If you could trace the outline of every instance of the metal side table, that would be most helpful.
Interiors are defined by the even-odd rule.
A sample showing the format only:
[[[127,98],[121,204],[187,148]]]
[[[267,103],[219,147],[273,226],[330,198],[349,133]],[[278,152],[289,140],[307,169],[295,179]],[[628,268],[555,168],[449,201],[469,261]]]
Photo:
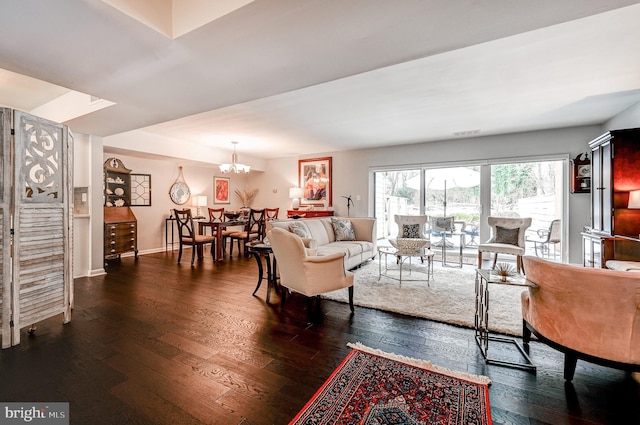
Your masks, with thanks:
[[[475,304],[475,319],[474,323],[475,335],[475,339],[487,364],[492,364],[529,370],[535,372],[536,367],[522,345],[513,337],[490,335],[488,326],[489,318],[489,284],[520,286],[524,288],[531,287],[535,287],[535,285],[529,282],[522,276],[516,276],[511,278],[504,282],[490,270],[481,269],[477,269],[476,273],[475,288],[476,299]],[[504,342],[512,344],[516,347],[524,359],[524,363],[497,359],[489,357],[489,341]]]

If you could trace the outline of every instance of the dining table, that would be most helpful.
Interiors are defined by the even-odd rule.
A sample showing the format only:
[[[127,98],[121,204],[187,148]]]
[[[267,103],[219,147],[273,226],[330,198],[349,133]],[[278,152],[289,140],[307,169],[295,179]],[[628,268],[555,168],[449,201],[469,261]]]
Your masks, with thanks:
[[[224,258],[223,253],[223,243],[224,243],[222,231],[230,227],[239,226],[244,229],[249,220],[237,219],[236,220],[222,221],[202,221],[198,222],[198,231],[200,235],[205,234],[206,228],[211,228],[212,235],[216,237],[216,247],[214,259],[215,262],[222,262]]]

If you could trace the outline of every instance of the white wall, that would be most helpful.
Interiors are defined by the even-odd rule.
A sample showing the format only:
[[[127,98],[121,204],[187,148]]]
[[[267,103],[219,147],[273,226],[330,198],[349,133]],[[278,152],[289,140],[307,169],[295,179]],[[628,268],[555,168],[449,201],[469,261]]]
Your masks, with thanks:
[[[451,163],[475,160],[486,160],[544,156],[549,155],[567,155],[573,159],[580,153],[588,151],[588,142],[603,133],[601,126],[589,126],[572,128],[444,141],[373,149],[356,150],[343,152],[327,152],[313,156],[319,157],[328,156],[333,157],[333,204],[337,215],[347,215],[346,199],[341,197],[351,195],[355,203],[350,212],[352,216],[366,216],[371,214],[369,191],[369,172],[372,167],[389,167],[411,164],[419,165]],[[570,238],[568,248],[570,262],[581,263],[581,228],[590,223],[590,198],[588,194],[569,194],[569,230]],[[276,160],[268,161],[264,175],[260,177],[259,187],[284,187],[297,181],[297,158],[285,158]],[[285,205],[290,206],[290,200]]]
[[[604,131],[614,130],[634,128],[640,128],[640,102],[633,105],[610,120],[603,125]]]
[[[460,139],[383,148],[321,153],[312,157],[332,156],[333,160],[333,204],[337,215],[347,215],[346,200],[341,197],[351,195],[355,203],[351,210],[351,216],[365,216],[371,214],[369,194],[369,175],[372,167],[453,163],[465,161],[537,157],[549,155],[564,155],[572,158],[588,150],[588,142],[605,131],[599,126],[580,127],[505,135]],[[213,176],[231,177],[231,205],[223,205],[228,209],[236,209],[241,206],[233,193],[236,188],[260,188],[253,207],[280,207],[280,218],[287,216],[285,210],[291,208],[291,201],[288,197],[289,188],[296,185],[298,177],[298,157],[281,158],[265,161],[264,172],[252,172],[248,175],[222,175],[215,166],[196,166],[171,160],[147,159],[132,156],[104,153],[102,161],[114,155],[135,173],[152,174],[152,207],[133,207],[139,226],[139,250],[143,253],[164,250],[164,231],[165,219],[172,208],[178,207],[169,200],[168,189],[178,176],[178,166],[183,165],[184,176],[194,195],[205,194],[209,201],[209,206],[213,206]],[[569,194],[569,231],[570,237],[568,248],[570,262],[581,263],[581,228],[590,223],[590,199],[588,194]],[[92,243],[93,250],[99,249],[102,254],[102,240]],[[101,191],[101,178],[91,186]]]

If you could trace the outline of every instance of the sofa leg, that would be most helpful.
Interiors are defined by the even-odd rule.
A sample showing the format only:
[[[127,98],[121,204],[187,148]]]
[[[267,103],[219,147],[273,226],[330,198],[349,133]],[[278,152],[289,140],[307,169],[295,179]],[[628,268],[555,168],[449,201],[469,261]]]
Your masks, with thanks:
[[[477,268],[480,269],[482,268],[482,252],[480,251],[478,251],[478,257],[477,264]]]
[[[355,287],[351,286],[348,288],[349,298],[349,304],[350,310],[352,314],[355,312],[354,307],[353,301],[354,293],[354,288]]]
[[[571,382],[574,376],[576,366],[577,362],[577,356],[573,355],[574,354],[565,353],[564,372],[564,378],[567,382]]]

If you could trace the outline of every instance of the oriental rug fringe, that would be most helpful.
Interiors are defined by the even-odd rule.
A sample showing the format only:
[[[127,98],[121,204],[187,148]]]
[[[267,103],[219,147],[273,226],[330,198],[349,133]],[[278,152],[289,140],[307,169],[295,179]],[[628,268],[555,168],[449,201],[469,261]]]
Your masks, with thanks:
[[[427,361],[415,359],[385,352],[367,347],[359,343],[349,345],[353,349],[307,404],[290,423],[294,425],[308,424],[327,425],[366,424],[408,424],[412,425],[441,424],[468,424],[488,425],[492,423],[489,404],[489,378],[450,370],[436,366]]]

